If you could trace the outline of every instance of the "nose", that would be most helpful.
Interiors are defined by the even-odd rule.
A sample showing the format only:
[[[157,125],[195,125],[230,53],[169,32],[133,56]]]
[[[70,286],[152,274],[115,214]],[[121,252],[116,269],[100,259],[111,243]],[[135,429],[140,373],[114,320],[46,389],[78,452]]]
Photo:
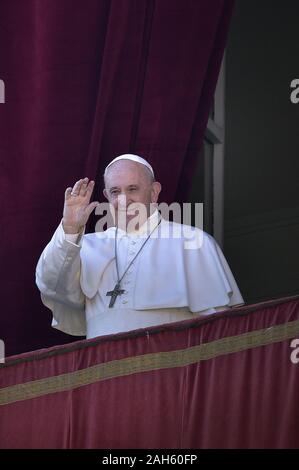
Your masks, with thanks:
[[[117,201],[118,207],[123,208],[121,207],[125,208],[126,206],[126,195],[122,193],[118,196]]]
[[[128,196],[124,193],[122,193],[118,195],[116,203],[118,209],[123,210],[127,209],[128,206],[133,202],[131,197],[130,196],[129,194]]]

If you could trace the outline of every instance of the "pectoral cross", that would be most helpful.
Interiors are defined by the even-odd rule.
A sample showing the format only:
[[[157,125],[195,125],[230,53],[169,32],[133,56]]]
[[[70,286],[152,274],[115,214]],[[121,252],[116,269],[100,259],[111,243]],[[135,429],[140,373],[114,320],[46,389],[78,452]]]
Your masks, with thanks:
[[[121,289],[120,288],[120,283],[118,282],[115,286],[113,290],[106,293],[106,296],[111,296],[110,302],[109,304],[109,308],[111,308],[113,307],[116,300],[119,294],[120,295],[122,294],[126,291]]]

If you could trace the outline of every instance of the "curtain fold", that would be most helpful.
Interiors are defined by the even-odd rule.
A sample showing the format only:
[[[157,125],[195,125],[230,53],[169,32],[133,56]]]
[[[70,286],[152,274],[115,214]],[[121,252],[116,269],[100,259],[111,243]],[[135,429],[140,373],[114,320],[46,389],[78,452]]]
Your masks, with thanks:
[[[299,389],[298,354],[291,342],[299,337],[299,296],[247,307],[241,307],[201,319],[189,320],[179,323],[73,343],[11,357],[0,368],[0,448],[83,448],[124,449],[277,448],[297,448],[299,435],[299,410],[297,405]]]
[[[86,176],[97,181],[93,198],[102,200],[102,174],[107,163],[118,154],[129,152],[139,153],[151,162],[163,187],[161,199],[166,202],[184,202],[201,145],[226,40],[233,0],[86,0],[83,4],[69,0],[0,1],[0,77],[5,83],[6,103],[0,105],[0,150],[1,252],[0,275],[2,282],[3,313],[0,318],[0,337],[4,340],[8,354],[16,353],[70,341],[69,337],[50,328],[51,314],[42,304],[34,279],[35,267],[42,250],[50,239],[62,216],[64,190],[78,179]],[[86,231],[94,231],[96,218],[93,214]]]

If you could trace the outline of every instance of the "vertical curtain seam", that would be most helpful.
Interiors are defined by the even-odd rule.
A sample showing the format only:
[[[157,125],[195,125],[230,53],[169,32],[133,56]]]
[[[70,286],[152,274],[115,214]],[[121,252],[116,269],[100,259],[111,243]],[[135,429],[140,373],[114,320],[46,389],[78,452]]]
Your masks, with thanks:
[[[135,99],[134,114],[132,122],[132,127],[130,139],[129,150],[133,152],[136,146],[136,141],[137,137],[141,111],[142,105],[142,100],[143,94],[146,78],[146,74],[148,62],[148,57],[150,48],[150,44],[153,22],[155,7],[155,0],[147,0],[147,8],[145,14],[144,24],[144,28],[141,51],[139,71],[138,74],[138,82],[136,94]]]

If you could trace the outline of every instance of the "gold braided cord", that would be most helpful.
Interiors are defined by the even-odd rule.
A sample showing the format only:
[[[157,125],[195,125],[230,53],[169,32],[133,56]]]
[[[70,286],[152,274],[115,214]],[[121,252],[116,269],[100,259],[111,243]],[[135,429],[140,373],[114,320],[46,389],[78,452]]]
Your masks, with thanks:
[[[0,406],[15,402],[34,398],[53,393],[61,392],[92,384],[101,381],[139,373],[187,366],[193,364],[212,359],[222,356],[291,339],[299,335],[299,319],[291,322],[220,339],[183,349],[164,352],[153,353],[115,360],[88,367],[77,371],[18,384],[0,389]]]

